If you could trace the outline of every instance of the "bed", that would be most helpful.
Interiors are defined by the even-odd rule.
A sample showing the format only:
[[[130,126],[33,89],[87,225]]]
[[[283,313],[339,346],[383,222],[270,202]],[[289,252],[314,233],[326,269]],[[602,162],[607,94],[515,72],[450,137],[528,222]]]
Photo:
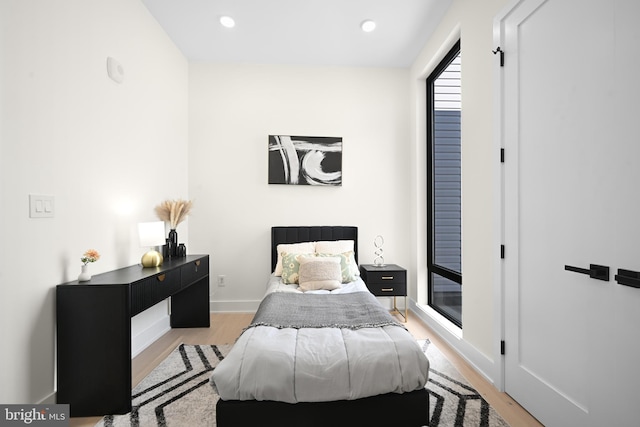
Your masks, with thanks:
[[[429,399],[426,385],[429,363],[412,336],[368,291],[357,271],[358,228],[349,226],[307,227],[272,227],[271,251],[272,271],[265,296],[251,324],[241,335],[228,355],[214,370],[210,383],[221,396],[216,405],[217,427],[242,426],[314,427],[327,426],[380,426],[394,424],[408,427],[429,425]],[[341,283],[337,285],[334,277],[338,268]],[[331,275],[332,281],[323,280],[327,274]],[[314,253],[309,253],[309,244],[313,245]],[[342,252],[351,245],[353,251]],[[321,277],[314,277],[317,268]]]

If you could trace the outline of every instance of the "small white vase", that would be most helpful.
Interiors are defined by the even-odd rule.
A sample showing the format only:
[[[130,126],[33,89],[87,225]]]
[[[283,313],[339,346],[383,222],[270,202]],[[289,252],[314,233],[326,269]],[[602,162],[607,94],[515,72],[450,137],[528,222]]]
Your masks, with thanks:
[[[81,267],[81,272],[79,276],[78,277],[78,281],[80,282],[85,281],[89,281],[92,277],[89,271],[88,264],[83,264]]]

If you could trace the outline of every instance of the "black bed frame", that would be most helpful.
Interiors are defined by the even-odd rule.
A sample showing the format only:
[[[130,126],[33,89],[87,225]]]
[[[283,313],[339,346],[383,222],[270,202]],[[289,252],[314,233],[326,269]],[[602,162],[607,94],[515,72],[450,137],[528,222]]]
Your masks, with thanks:
[[[281,226],[274,226],[271,231],[271,272],[275,269],[278,256],[277,249],[277,245],[282,244],[288,244],[306,242],[325,241],[348,240],[353,240],[355,257],[356,263],[358,252],[358,228],[354,226],[291,226],[287,227]]]
[[[246,426],[275,427],[346,427],[365,426],[370,427],[396,425],[406,427],[429,426],[429,395],[426,388],[403,394],[391,393],[354,400],[347,400],[290,404],[282,402],[266,401],[256,401],[218,400],[216,408],[217,427],[242,427]],[[358,228],[353,226],[279,226],[272,227],[271,258],[272,272],[277,262],[277,245],[284,243],[296,243],[312,241],[341,240],[354,240],[355,255],[357,261],[358,235]]]

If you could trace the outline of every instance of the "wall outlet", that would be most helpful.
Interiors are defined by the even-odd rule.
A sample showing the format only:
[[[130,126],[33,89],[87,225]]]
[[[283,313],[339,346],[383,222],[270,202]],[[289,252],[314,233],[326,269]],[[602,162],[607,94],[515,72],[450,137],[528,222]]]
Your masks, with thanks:
[[[226,282],[225,279],[225,275],[218,275],[218,287],[225,287]]]

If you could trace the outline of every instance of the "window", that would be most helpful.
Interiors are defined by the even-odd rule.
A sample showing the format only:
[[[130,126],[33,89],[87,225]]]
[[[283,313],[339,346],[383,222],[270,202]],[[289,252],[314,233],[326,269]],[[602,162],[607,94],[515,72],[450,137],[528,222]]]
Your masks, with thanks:
[[[427,229],[428,305],[458,326],[462,326],[461,220],[461,65],[460,42],[459,40],[427,79]]]

